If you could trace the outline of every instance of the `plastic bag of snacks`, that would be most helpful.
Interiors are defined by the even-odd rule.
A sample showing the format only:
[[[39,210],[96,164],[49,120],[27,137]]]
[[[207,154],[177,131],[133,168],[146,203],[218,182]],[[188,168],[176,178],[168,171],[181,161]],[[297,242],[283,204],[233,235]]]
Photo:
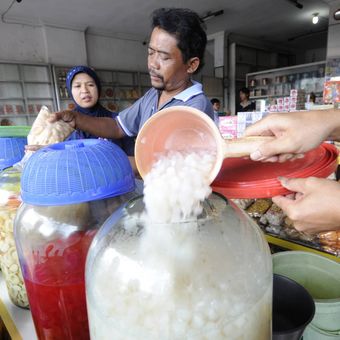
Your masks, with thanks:
[[[64,141],[74,130],[65,122],[61,120],[51,123],[49,120],[51,113],[46,106],[42,106],[40,111],[31,128],[30,132],[27,137],[28,143],[30,145],[48,145]]]
[[[332,231],[319,233],[318,236],[322,249],[333,254],[337,256],[340,256],[340,230],[338,231]]]
[[[27,137],[28,145],[35,145],[39,147],[57,143],[61,142],[67,139],[74,130],[70,125],[65,122],[61,120],[54,122],[50,122],[49,119],[51,117],[51,113],[46,106],[42,106],[42,107],[37,117],[34,122],[30,131]],[[18,169],[22,169],[27,161],[34,151],[26,151],[25,155],[21,161],[13,166]]]

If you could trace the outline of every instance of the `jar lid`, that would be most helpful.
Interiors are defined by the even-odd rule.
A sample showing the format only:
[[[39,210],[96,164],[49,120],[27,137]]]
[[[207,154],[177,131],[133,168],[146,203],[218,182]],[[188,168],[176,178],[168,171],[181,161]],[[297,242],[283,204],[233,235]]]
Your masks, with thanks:
[[[133,172],[127,156],[118,146],[108,141],[97,139],[84,139],[63,142],[51,145],[38,151],[31,156],[24,168],[21,179],[21,194],[22,200],[26,203],[45,206],[74,204],[122,195],[122,194],[133,191],[135,186]]]
[[[27,143],[27,137],[0,137],[0,171],[6,168],[10,167],[14,164],[20,161],[24,155],[24,148]]]
[[[30,132],[31,126],[0,126],[0,137],[27,137],[28,133]]]
[[[276,163],[256,162],[249,159],[233,158],[225,159],[222,166],[221,170],[212,184],[212,189],[228,198],[269,198],[278,195],[284,195],[290,193],[287,189],[283,187],[278,179],[280,176],[292,178],[321,177],[327,177],[333,173],[336,169],[338,152],[334,145],[325,143],[320,146],[306,153],[304,158],[282,163]]]

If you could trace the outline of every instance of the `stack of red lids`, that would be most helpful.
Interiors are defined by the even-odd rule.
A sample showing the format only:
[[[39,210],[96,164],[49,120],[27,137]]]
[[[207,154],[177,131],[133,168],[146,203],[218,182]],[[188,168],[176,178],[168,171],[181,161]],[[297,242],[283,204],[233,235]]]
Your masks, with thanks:
[[[213,191],[217,192],[228,198],[267,198],[279,195],[284,195],[290,192],[281,185],[278,179],[281,176],[291,178],[322,177],[327,177],[336,170],[338,151],[333,145],[325,143],[320,146],[306,153],[304,158],[282,163],[274,163],[256,162],[249,159],[235,158],[225,159],[218,175],[212,184]]]

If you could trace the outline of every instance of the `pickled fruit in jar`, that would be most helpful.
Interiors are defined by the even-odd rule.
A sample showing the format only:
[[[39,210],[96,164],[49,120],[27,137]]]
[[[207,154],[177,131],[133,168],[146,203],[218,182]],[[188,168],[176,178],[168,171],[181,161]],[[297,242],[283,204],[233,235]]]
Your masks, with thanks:
[[[11,300],[14,304],[20,307],[27,308],[29,306],[24,282],[21,271],[13,233],[13,225],[17,209],[21,202],[18,198],[12,197],[8,199],[7,205],[3,206],[0,205],[0,264],[7,288],[8,293]]]

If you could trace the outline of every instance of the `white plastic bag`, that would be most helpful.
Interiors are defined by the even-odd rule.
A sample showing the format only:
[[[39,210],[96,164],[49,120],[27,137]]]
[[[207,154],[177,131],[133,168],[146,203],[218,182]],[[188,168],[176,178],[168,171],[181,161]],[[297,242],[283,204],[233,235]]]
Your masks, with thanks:
[[[67,139],[74,130],[70,125],[65,122],[61,120],[54,122],[49,122],[49,120],[51,113],[46,106],[42,106],[41,110],[33,123],[32,127],[27,137],[28,145],[44,146],[61,142]],[[24,156],[20,162],[16,163],[13,167],[19,170],[22,170],[25,164],[34,151],[26,151]]]

